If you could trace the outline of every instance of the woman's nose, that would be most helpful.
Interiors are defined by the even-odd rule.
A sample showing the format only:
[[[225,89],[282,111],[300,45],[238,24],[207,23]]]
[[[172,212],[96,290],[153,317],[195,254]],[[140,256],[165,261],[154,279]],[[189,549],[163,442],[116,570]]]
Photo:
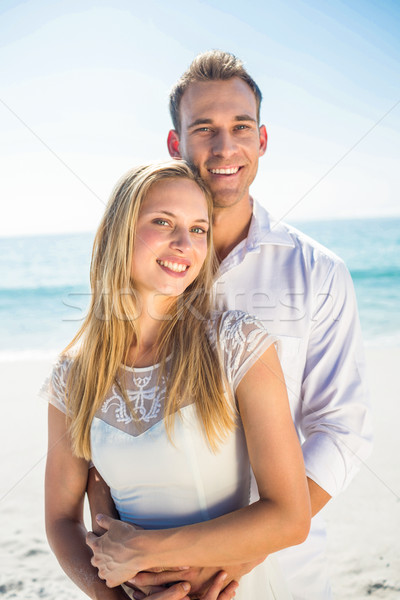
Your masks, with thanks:
[[[190,233],[186,229],[182,228],[175,228],[172,239],[170,244],[172,248],[177,249],[183,252],[191,248],[192,244],[191,242]]]

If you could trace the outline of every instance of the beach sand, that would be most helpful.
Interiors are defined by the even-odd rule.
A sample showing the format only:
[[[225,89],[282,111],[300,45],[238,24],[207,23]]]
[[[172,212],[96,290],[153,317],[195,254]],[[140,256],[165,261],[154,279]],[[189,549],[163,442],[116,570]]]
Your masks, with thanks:
[[[400,414],[400,378],[397,371],[400,367],[400,348],[379,349],[370,347],[367,352],[368,377],[374,421],[375,440],[373,453],[349,487],[325,508],[325,517],[328,527],[328,559],[334,596],[337,600],[394,599],[400,598],[400,472],[399,464],[400,450],[399,426]]]
[[[400,597],[400,472],[398,464],[400,453],[400,439],[397,432],[400,415],[400,379],[397,373],[400,363],[400,348],[367,348],[369,381],[375,420],[375,451],[352,484],[324,510],[328,526],[329,539],[328,558],[335,600],[360,600],[374,598],[396,599]],[[0,429],[1,449],[0,476],[0,598],[6,600],[48,598],[60,600],[81,600],[87,597],[68,580],[49,549],[44,532],[43,503],[43,484],[46,450],[47,406],[45,401],[37,398],[37,391],[50,369],[50,362],[42,361],[0,363],[2,389]]]

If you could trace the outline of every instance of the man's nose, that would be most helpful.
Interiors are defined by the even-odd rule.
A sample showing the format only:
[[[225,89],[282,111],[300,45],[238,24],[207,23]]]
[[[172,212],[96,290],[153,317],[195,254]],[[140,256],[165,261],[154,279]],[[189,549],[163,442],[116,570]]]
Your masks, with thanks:
[[[184,252],[191,248],[192,244],[189,231],[184,228],[177,227],[174,231],[171,242],[171,247],[178,250]]]
[[[236,153],[237,147],[234,137],[230,132],[226,131],[221,131],[216,135],[214,136],[213,141],[212,151],[214,155],[224,157],[228,157]]]

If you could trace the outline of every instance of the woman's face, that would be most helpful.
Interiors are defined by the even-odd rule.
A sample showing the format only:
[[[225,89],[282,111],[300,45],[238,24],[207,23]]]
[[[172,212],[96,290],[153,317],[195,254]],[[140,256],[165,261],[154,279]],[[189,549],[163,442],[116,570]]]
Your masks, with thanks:
[[[207,233],[209,226],[207,203],[205,196],[196,183],[188,179],[166,179],[152,185],[141,207],[137,224],[131,274],[136,289],[142,296],[146,294],[177,297],[197,278],[207,253]]]

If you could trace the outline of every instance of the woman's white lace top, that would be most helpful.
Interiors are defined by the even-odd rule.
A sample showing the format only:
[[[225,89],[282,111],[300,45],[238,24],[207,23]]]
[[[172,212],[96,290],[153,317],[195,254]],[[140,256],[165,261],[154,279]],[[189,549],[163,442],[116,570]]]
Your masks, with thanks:
[[[122,520],[134,523],[147,529],[168,528],[208,520],[241,508],[249,503],[250,489],[250,467],[245,436],[240,422],[219,447],[217,452],[212,452],[207,444],[193,402],[187,398],[174,423],[173,444],[168,438],[163,420],[165,381],[158,381],[158,365],[145,368],[121,367],[119,377],[123,377],[131,404],[137,417],[133,419],[116,385],[112,387],[92,422],[91,431],[92,461],[109,486],[114,502]],[[265,330],[262,324],[254,318],[238,311],[222,313],[219,327],[221,356],[228,380],[234,392],[243,376],[274,340]],[[263,600],[290,600],[283,579],[271,556],[242,579],[236,596],[237,600],[256,598]],[[64,395],[66,378],[72,359],[59,360],[42,392],[54,406],[65,412]],[[218,316],[207,325],[211,340],[215,344]]]
[[[139,368],[122,365],[118,377],[125,387],[135,418],[127,406],[116,382],[110,389],[101,408],[97,413],[96,417],[131,435],[139,435],[159,421],[163,419],[163,413],[166,383],[164,378],[159,378],[159,365]],[[257,319],[240,311],[229,311],[222,314],[217,314],[207,325],[211,343],[216,344],[216,327],[219,319],[219,342],[223,366],[233,393],[243,376],[263,353],[275,340]],[[42,388],[41,393],[51,403],[65,413],[65,391],[67,375],[74,358],[61,357],[55,366],[51,375]],[[191,399],[185,399],[183,406],[191,404]],[[168,376],[168,358],[166,376]]]

